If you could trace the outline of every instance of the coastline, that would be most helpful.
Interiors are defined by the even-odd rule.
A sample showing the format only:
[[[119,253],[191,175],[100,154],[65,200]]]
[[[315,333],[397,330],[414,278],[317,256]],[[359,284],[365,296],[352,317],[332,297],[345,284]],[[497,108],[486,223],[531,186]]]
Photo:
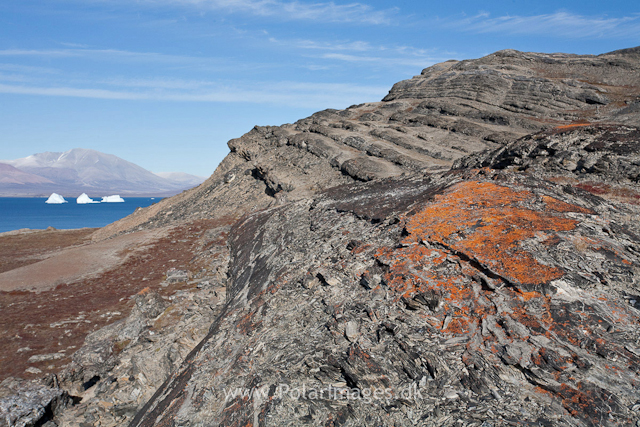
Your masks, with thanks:
[[[46,204],[44,198],[0,198],[0,233],[27,233],[31,230],[46,230],[52,227],[59,230],[69,230],[81,228],[100,228],[119,220],[131,214],[138,208],[150,206],[162,199],[152,197],[127,197],[124,202],[109,202],[78,204],[75,199],[69,199],[68,203],[56,204]]]

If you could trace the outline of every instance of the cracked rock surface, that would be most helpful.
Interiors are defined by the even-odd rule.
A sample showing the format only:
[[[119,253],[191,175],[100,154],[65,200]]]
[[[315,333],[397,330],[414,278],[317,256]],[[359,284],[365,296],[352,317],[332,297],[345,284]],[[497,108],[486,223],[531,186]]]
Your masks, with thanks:
[[[640,194],[637,189],[640,178],[640,127],[611,124],[579,124],[560,127],[526,136],[494,151],[476,154],[459,160],[453,166],[459,169],[478,167],[486,167],[519,171],[542,178],[584,190],[615,202],[636,205],[640,204]]]
[[[629,301],[637,286],[640,240],[621,223],[623,216],[611,218],[606,200],[564,193],[562,186],[513,173],[473,170],[417,179],[396,179],[332,188],[318,197],[246,216],[233,229],[230,238],[231,256],[227,304],[205,338],[135,418],[131,426],[174,425],[436,425],[480,425],[483,419],[499,425],[527,422],[531,425],[627,425],[638,418],[640,350],[639,312]]]

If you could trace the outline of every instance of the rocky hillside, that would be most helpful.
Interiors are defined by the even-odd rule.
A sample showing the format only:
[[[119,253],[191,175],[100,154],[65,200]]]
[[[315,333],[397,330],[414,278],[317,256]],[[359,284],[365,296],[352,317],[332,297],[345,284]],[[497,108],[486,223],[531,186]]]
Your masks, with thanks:
[[[140,214],[105,228],[98,238],[138,227],[151,227],[186,219],[207,218],[213,215],[246,212],[283,202],[308,198],[331,186],[409,174],[437,173],[448,170],[454,161],[468,155],[497,148],[525,135],[567,124],[595,122],[617,123],[640,126],[640,72],[638,68],[640,49],[634,48],[597,56],[528,53],[506,50],[476,60],[450,61],[427,68],[419,75],[395,85],[383,101],[356,105],[343,110],[325,110],[292,124],[275,127],[256,127],[240,138],[229,141],[230,152],[209,180],[199,187],[179,196],[164,201]]]
[[[136,306],[128,318],[89,335],[67,368],[38,385],[5,380],[0,388],[0,409],[8,419],[68,426],[202,426],[291,425],[358,426],[364,425],[427,426],[629,426],[640,420],[640,247],[639,204],[640,48],[593,56],[502,51],[477,60],[445,62],[426,69],[420,75],[395,85],[383,101],[319,112],[294,124],[257,128],[228,144],[231,152],[205,184],[139,212],[94,234],[96,240],[133,230],[188,223],[201,219],[226,218],[210,234],[218,237],[201,250],[209,254],[211,274],[172,299],[149,292],[134,297]]]
[[[459,160],[453,167],[460,169],[486,167],[519,171],[545,179],[583,189],[614,202],[619,201],[634,204],[640,203],[640,192],[638,192],[638,183],[640,179],[640,130],[636,127],[607,124],[579,124],[563,126],[524,137],[492,152],[473,155]]]

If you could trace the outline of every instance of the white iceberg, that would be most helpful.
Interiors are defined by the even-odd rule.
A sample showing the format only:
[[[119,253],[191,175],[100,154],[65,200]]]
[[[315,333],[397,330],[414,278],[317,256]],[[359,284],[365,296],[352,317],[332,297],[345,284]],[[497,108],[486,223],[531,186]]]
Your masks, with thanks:
[[[99,201],[95,201],[89,197],[86,193],[82,193],[77,199],[77,204],[85,204],[96,203],[100,203]]]
[[[64,197],[56,193],[52,193],[49,197],[45,202],[45,203],[50,204],[58,204],[67,203],[67,202],[64,198]]]
[[[102,203],[115,203],[124,202],[125,200],[118,195],[114,195],[110,196],[106,196],[102,197]]]

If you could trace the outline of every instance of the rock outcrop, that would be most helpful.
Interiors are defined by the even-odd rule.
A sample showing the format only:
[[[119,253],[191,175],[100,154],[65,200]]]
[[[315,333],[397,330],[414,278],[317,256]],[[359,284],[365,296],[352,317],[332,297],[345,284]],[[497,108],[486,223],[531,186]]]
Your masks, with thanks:
[[[96,235],[97,239],[140,227],[153,227],[178,221],[249,212],[275,204],[307,198],[336,185],[410,174],[436,173],[448,170],[454,161],[471,154],[499,148],[525,135],[567,124],[592,122],[609,122],[639,126],[640,107],[640,50],[636,48],[595,56],[529,53],[506,50],[476,60],[450,61],[427,68],[418,76],[396,84],[382,101],[355,105],[343,110],[324,110],[290,125],[256,127],[240,138],[229,141],[230,153],[206,182],[198,187],[161,202],[135,215],[106,227]]]
[[[294,124],[257,128],[228,144],[231,151],[207,182],[101,230],[93,238],[104,239],[114,234],[208,218],[238,218],[230,229],[211,230],[220,238],[207,247],[218,275],[168,299],[150,292],[135,296],[136,306],[128,318],[89,335],[59,379],[61,388],[83,400],[54,418],[57,425],[203,426],[292,425],[353,426],[369,425],[424,426],[628,426],[640,420],[640,227],[638,223],[640,48],[592,56],[501,51],[475,61],[449,61],[426,69],[420,75],[395,85],[384,101],[319,112]],[[166,280],[188,280],[189,272],[171,270]]]
[[[43,383],[36,381],[27,381],[10,377],[0,383],[0,427],[33,427],[38,426],[53,427],[57,425],[53,419],[63,413],[64,409],[73,405],[77,400],[59,387],[56,377],[52,376],[47,378]]]
[[[540,178],[577,187],[601,196],[609,200],[633,204],[640,204],[639,182],[640,178],[640,129],[636,127],[610,124],[578,125],[563,126],[524,137],[492,152],[469,156],[456,162],[454,167],[459,169],[481,167],[522,171]]]
[[[586,193],[567,194],[563,186],[512,173],[475,170],[427,178],[393,179],[332,188],[316,198],[249,215],[236,225],[230,237],[231,257],[226,307],[198,347],[136,417],[131,426],[216,425],[452,425],[457,422],[468,426],[485,419],[499,425],[524,422],[534,425],[628,425],[638,417],[640,344],[637,286],[640,262],[640,239],[625,227],[623,218],[635,212],[621,208],[613,217],[609,203]]]

